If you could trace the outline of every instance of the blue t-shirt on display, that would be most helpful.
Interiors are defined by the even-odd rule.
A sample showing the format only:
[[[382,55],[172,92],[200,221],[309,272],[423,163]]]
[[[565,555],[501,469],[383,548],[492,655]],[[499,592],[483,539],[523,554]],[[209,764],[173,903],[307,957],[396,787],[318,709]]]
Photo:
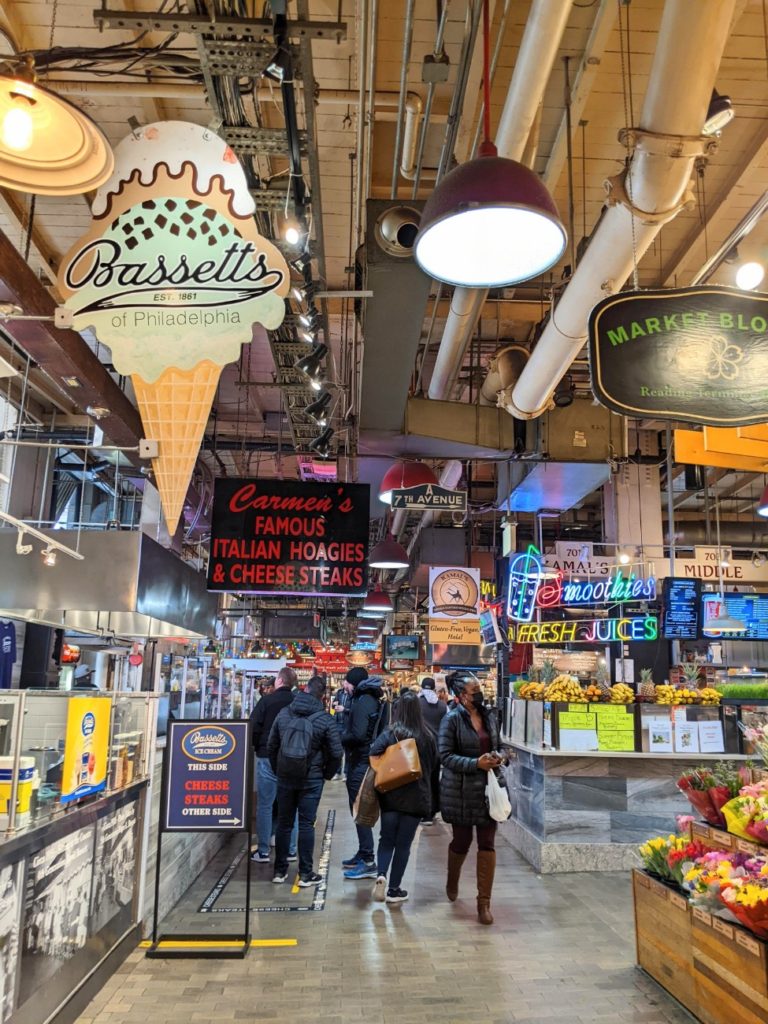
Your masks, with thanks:
[[[13,667],[16,660],[16,632],[14,623],[0,621],[0,688],[11,688]]]

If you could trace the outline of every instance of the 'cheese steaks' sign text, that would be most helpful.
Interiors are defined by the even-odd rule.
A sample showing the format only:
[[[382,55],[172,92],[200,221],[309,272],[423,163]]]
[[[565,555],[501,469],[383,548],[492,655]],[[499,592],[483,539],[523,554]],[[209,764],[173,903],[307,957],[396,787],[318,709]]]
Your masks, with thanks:
[[[250,767],[251,761],[250,722],[226,721],[195,722],[170,721],[163,783],[161,825],[162,831],[247,831],[250,812]]]
[[[600,402],[617,413],[633,416],[642,415],[719,426],[734,426],[765,422],[768,399],[768,296],[725,288],[705,286],[656,292],[620,293],[599,303],[591,313],[589,327],[590,357],[593,389]]]
[[[274,480],[218,479],[215,484],[208,579],[208,589],[214,591],[316,595],[358,596],[366,594],[369,516],[369,485],[336,483],[321,484]]]

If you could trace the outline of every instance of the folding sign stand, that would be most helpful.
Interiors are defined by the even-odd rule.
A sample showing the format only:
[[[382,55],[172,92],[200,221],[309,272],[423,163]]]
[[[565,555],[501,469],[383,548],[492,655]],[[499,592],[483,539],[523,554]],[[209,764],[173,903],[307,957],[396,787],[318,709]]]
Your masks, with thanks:
[[[251,730],[250,721],[212,720],[198,721],[170,720],[162,769],[160,818],[158,832],[152,941],[145,955],[150,958],[245,958],[250,947],[251,823],[252,762]],[[162,840],[164,832],[211,833],[245,833],[247,840],[244,932],[240,934],[158,934],[159,901]]]

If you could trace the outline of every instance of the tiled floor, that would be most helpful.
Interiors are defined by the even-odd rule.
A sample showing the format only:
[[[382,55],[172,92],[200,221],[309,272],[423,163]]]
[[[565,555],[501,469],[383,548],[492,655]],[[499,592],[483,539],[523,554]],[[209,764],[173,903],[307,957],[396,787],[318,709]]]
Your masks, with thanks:
[[[252,950],[245,961],[148,960],[137,950],[80,1017],[77,1024],[178,1024],[189,1022],[245,1021],[255,1024],[554,1024],[682,1024],[693,1020],[635,968],[630,886],[625,874],[537,876],[502,839],[493,904],[496,923],[491,929],[480,926],[474,916],[474,859],[467,860],[459,901],[449,905],[443,894],[448,829],[442,825],[420,830],[404,884],[411,893],[410,902],[392,909],[370,902],[371,881],[344,881],[338,864],[353,850],[352,829],[339,783],[328,784],[318,823],[325,824],[329,807],[337,810],[326,904],[322,911],[253,914],[253,938],[296,938],[296,947]],[[213,865],[176,913],[174,927],[238,929],[237,915],[196,913],[207,892],[231,860],[230,856]],[[292,897],[287,886],[272,887],[268,867],[260,867],[251,905],[307,905],[305,894]],[[240,872],[217,905],[237,906]]]

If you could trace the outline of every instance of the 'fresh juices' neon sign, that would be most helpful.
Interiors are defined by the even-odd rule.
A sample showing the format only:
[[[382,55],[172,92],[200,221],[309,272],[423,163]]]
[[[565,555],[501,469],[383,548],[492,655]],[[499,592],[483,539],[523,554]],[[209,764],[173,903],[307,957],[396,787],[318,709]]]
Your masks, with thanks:
[[[520,623],[510,627],[510,639],[518,643],[548,644],[583,643],[604,643],[638,641],[653,641],[658,639],[658,620],[656,616],[632,616],[628,617],[564,621]]]
[[[525,553],[516,556],[510,561],[507,613],[510,620],[521,622],[531,622],[536,608],[575,607],[643,600],[651,601],[656,599],[656,581],[654,577],[638,577],[632,572],[625,576],[618,568],[608,579],[580,581],[567,580],[559,573],[553,577],[546,575],[541,558],[541,553],[534,545],[530,545]]]

